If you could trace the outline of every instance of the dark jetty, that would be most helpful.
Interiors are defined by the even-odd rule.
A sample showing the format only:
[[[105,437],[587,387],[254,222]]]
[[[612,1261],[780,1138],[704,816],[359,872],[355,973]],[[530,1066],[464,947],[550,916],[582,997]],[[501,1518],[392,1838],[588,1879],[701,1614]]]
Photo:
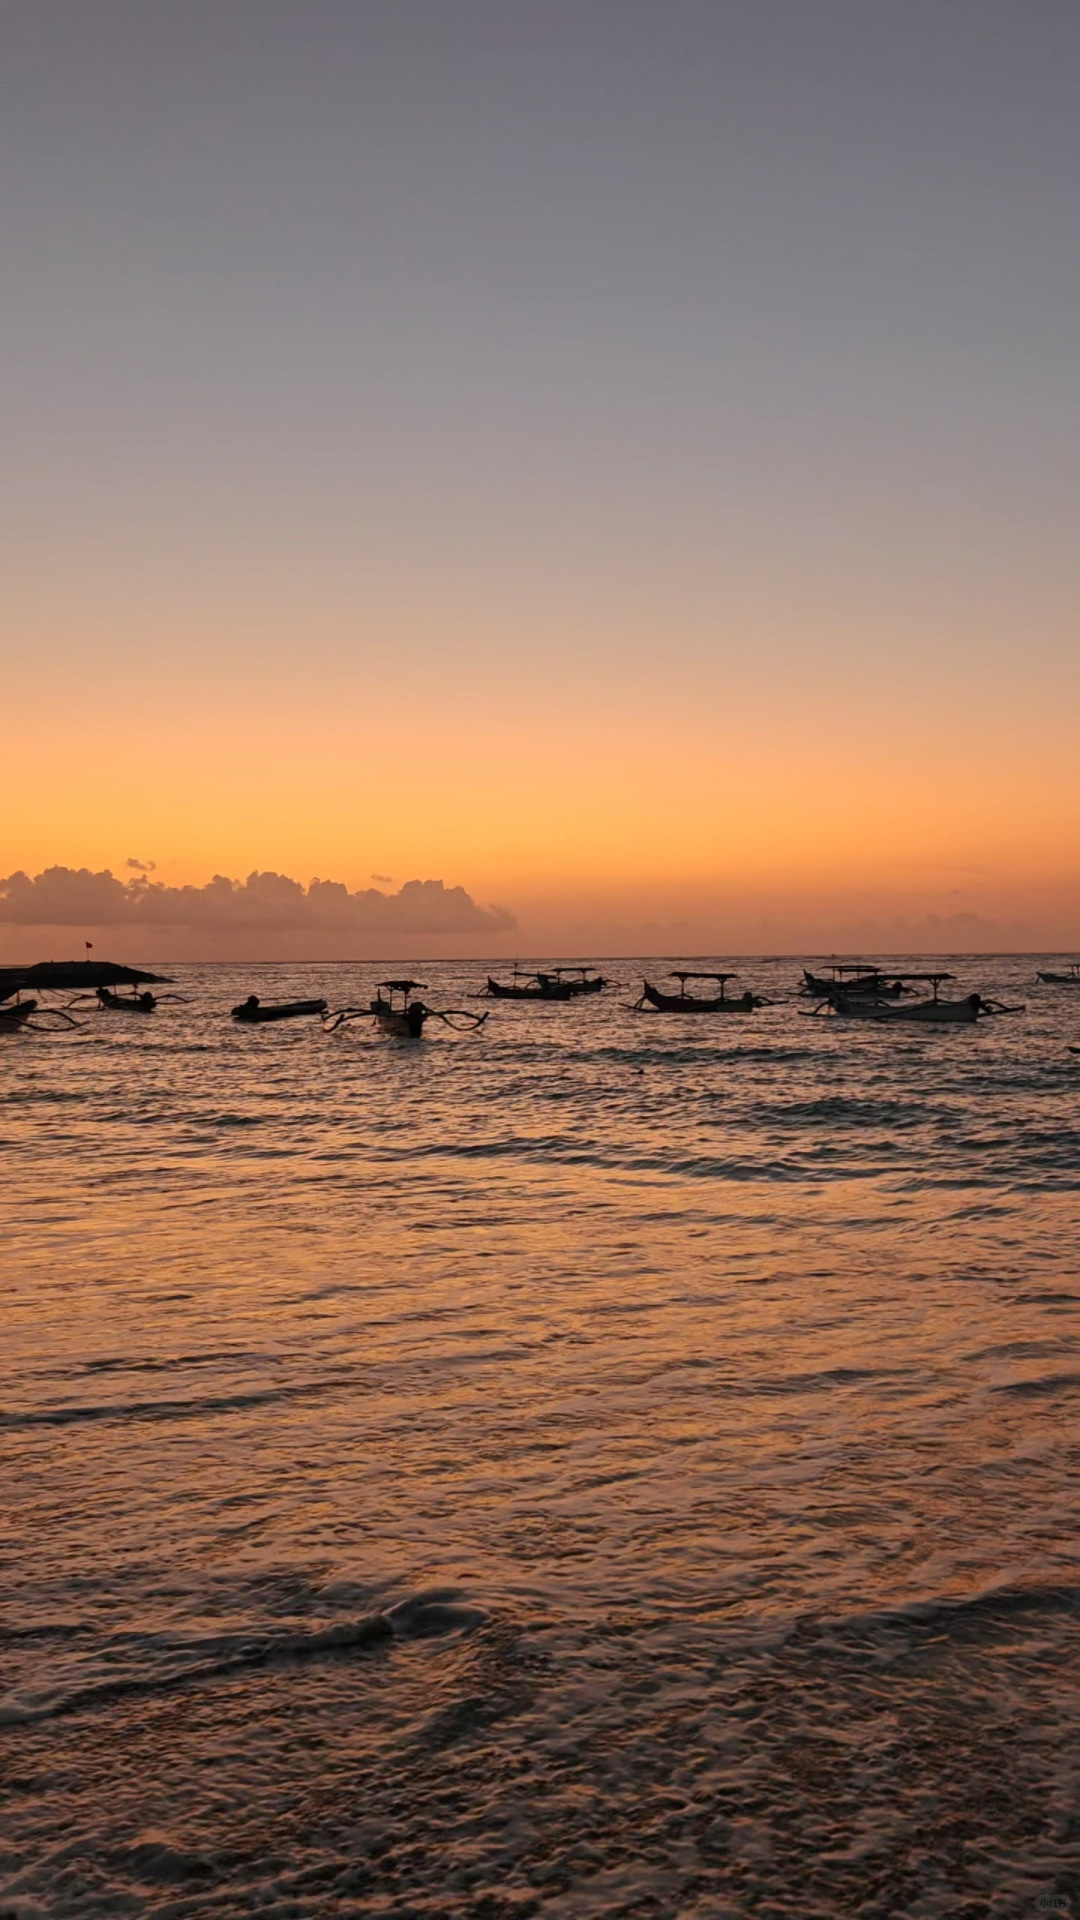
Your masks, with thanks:
[[[56,962],[40,962],[28,967],[0,969],[0,1002],[25,989],[52,990],[90,990],[147,984],[171,984],[170,977],[106,962],[84,961]]]

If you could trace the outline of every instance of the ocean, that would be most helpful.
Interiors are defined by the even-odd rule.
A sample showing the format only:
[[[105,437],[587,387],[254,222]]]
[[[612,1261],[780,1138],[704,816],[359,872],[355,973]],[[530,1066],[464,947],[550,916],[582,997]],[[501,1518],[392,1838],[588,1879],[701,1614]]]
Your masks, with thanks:
[[[0,1360],[0,1915],[55,1920],[102,1915],[356,1917],[960,1920],[1080,1910],[1077,1464],[1080,1103],[1080,992],[1036,985],[1031,958],[957,959],[958,989],[1026,1003],[1026,1012],[949,1030],[807,1020],[794,960],[730,962],[774,1003],[743,1019],[634,1014],[643,962],[610,962],[619,987],[565,1006],[477,1002],[487,964],[417,964],[431,1005],[492,1009],[483,1029],[396,1042],[359,1023],[327,1036],[316,1020],[243,1029],[227,1013],[247,993],[357,1003],[385,970],[370,966],[167,966],[183,996],[146,1018],[90,1011],[77,1032],[0,1039],[3,1285]]]

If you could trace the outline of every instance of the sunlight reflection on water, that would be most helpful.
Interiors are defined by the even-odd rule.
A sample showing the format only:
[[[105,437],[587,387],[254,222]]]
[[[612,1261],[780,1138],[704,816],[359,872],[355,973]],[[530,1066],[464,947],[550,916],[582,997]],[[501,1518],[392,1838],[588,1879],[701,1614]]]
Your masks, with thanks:
[[[358,1027],[327,1037],[315,1022],[243,1032],[225,1014],[246,991],[356,1001],[368,975],[340,968],[176,969],[193,1001],[140,1021],[93,1015],[77,1035],[4,1042],[4,1340],[1,1426],[9,1489],[0,1718],[17,1784],[0,1892],[35,1913],[449,1912],[600,1913],[954,1914],[1023,1912],[1076,1873],[1070,1773],[1079,1742],[1067,1676],[1078,1623],[1069,1498],[1077,1391],[1075,1238],[1080,1074],[1065,1053],[1080,1007],[1031,984],[1030,962],[971,962],[970,979],[1029,1011],[973,1030],[904,1034],[807,1022],[792,998],[738,1021],[633,1016],[624,991],[567,1007],[497,1006],[483,1033],[396,1044]],[[459,1006],[483,970],[432,967],[429,1000]],[[767,994],[794,986],[792,963],[743,963]]]

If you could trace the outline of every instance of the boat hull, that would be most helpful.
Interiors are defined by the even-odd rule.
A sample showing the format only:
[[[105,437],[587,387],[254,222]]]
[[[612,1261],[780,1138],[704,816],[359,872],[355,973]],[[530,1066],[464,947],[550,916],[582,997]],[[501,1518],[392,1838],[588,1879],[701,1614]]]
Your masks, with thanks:
[[[746,1014],[754,1011],[759,1003],[755,996],[748,994],[735,998],[694,998],[690,996],[665,994],[646,981],[643,985],[642,999],[656,1010],[674,1013],[703,1013]]]
[[[1038,981],[1048,984],[1056,984],[1080,987],[1080,972],[1062,973],[1051,971],[1038,971],[1036,977]]]
[[[522,987],[509,987],[498,982],[489,977],[487,983],[487,991],[490,996],[501,999],[529,1001],[567,1001],[574,997],[575,990],[566,984],[552,983],[548,986]]]
[[[329,1004],[321,999],[275,1005],[263,1005],[249,1006],[245,1003],[232,1009],[232,1018],[244,1024],[264,1024],[292,1018],[326,1014]]]
[[[855,996],[851,999],[838,998],[833,1002],[835,1011],[839,1017],[881,1022],[898,1022],[920,1024],[972,1024],[979,1018],[980,1006],[978,995],[959,1001],[927,1001],[909,1005],[892,1005]]]
[[[428,1010],[419,1002],[404,1011],[394,1010],[373,1010],[375,1025],[380,1032],[402,1038],[421,1038]]]

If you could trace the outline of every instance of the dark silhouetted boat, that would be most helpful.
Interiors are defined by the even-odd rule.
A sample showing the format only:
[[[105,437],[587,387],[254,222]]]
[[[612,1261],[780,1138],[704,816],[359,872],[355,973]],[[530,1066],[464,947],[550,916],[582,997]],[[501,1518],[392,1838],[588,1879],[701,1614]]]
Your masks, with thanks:
[[[378,995],[369,1005],[378,1031],[400,1037],[419,1038],[430,1012],[424,1002],[410,998],[426,984],[409,980],[393,980],[379,983]],[[395,1006],[395,996],[399,1002]],[[384,999],[384,993],[390,997]]]
[[[491,998],[525,1001],[567,1001],[575,997],[575,990],[569,982],[563,980],[553,972],[547,973],[522,972],[515,966],[511,984],[501,983],[488,976],[486,991]]]
[[[1038,981],[1048,984],[1054,984],[1080,986],[1080,962],[1073,962],[1068,964],[1068,969],[1064,972],[1048,970],[1040,970],[1035,974]]]
[[[428,1019],[436,1019],[456,1031],[473,1030],[482,1026],[488,1017],[487,1013],[477,1014],[465,1009],[435,1009],[411,997],[426,985],[409,979],[381,981],[375,998],[364,1008],[347,1007],[333,1012],[324,1023],[326,1032],[333,1032],[342,1025],[366,1016],[373,1018],[376,1028],[382,1033],[402,1038],[419,1039]]]
[[[678,994],[664,992],[644,980],[642,994],[634,1010],[652,1009],[672,1013],[710,1013],[743,1014],[751,1012],[766,1003],[761,998],[749,991],[734,997],[727,997],[726,983],[738,976],[729,972],[672,970],[671,977],[681,982]],[[710,997],[692,996],[686,992],[686,981],[713,981],[719,984],[719,994]]]
[[[141,1014],[153,1013],[158,1004],[154,995],[148,990],[126,994],[118,994],[103,986],[97,989],[96,997],[100,1006],[108,1010]]]
[[[955,1000],[940,999],[940,985],[956,976],[948,972],[928,972],[901,976],[907,989],[924,983],[931,987],[931,998],[897,1003],[862,992],[850,995],[835,992],[829,996],[828,1006],[834,1017],[866,1021],[939,1025],[972,1024],[983,1017],[1024,1011],[1021,1006],[1011,1006],[989,1000],[976,992]]]
[[[306,1016],[325,1015],[328,1010],[328,1003],[323,999],[300,1000],[286,1003],[263,1004],[256,995],[250,995],[247,1000],[232,1009],[232,1017],[241,1022],[255,1024],[266,1023]]]
[[[833,963],[827,976],[817,975],[804,968],[802,993],[818,999],[827,999],[840,992],[848,997],[866,995],[879,999],[898,999],[907,991],[902,978],[886,974],[870,963]]]
[[[567,986],[571,998],[600,993],[609,982],[602,976],[594,973],[586,966],[567,966],[554,967],[546,972],[539,972],[535,977],[543,985]],[[563,997],[560,993],[554,997]]]
[[[0,1033],[9,1033],[19,1030],[30,1018],[37,1008],[38,1003],[34,998],[24,1001],[13,1002],[10,1006],[6,1005],[0,1006]]]

